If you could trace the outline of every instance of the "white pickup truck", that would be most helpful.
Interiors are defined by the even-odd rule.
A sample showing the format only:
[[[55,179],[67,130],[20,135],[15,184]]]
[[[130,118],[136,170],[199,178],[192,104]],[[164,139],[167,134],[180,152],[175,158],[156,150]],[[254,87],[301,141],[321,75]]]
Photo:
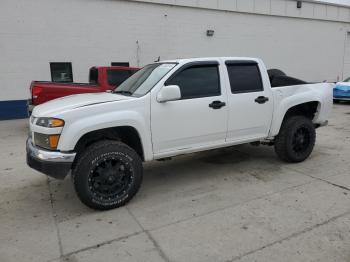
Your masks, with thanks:
[[[60,98],[36,107],[30,119],[30,133],[27,143],[27,162],[29,166],[52,177],[63,179],[71,171],[72,177],[77,195],[84,204],[95,209],[110,209],[124,205],[136,194],[141,184],[143,172],[142,162],[168,158],[173,156],[252,142],[273,145],[278,156],[283,160],[290,162],[299,162],[305,160],[312,152],[315,141],[315,128],[326,125],[332,106],[332,90],[334,85],[326,83],[311,84],[286,76],[280,70],[273,70],[268,73],[263,62],[254,58],[219,57],[172,60],[149,64],[121,84],[116,91],[108,93],[84,94]]]

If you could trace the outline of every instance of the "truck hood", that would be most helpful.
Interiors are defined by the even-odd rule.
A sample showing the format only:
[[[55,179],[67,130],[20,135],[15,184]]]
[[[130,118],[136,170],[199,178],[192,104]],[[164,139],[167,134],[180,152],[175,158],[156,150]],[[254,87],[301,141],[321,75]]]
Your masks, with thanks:
[[[35,117],[52,117],[65,111],[87,106],[98,104],[111,102],[123,100],[132,99],[132,97],[110,93],[96,93],[80,94],[63,97],[56,99],[50,101],[35,107],[32,114]]]

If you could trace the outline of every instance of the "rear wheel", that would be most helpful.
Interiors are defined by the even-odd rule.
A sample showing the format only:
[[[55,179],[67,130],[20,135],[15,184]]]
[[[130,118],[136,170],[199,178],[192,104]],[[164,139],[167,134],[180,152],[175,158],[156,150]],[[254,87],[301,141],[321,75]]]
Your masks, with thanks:
[[[275,140],[275,151],[278,157],[285,161],[290,162],[300,162],[305,160],[311,153],[314,147],[316,136],[315,128],[311,120],[303,116],[294,116],[285,120],[282,125],[280,131]]]
[[[76,192],[80,200],[86,205],[94,209],[104,210],[111,209],[122,206],[128,202],[138,191],[142,181],[142,161],[136,152],[131,148],[125,144],[120,142],[107,140],[93,144],[80,156],[76,165],[73,171],[73,181]]]
[[[334,104],[335,103],[339,103],[341,101],[338,99],[333,99]]]

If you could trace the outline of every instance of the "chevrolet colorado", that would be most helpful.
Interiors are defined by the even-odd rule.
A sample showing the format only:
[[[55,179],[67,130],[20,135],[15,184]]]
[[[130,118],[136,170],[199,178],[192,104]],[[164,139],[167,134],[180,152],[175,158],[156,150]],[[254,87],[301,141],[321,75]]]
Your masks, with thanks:
[[[325,83],[311,84],[284,75],[279,72],[268,72],[260,58],[217,57],[207,58],[183,59],[159,62],[147,65],[125,81],[113,93],[99,93],[75,95],[51,101],[35,108],[30,119],[30,135],[27,141],[27,162],[30,167],[50,176],[62,179],[71,172],[76,193],[82,202],[91,208],[103,210],[121,206],[128,202],[137,192],[141,184],[143,172],[142,162],[167,158],[183,154],[253,142],[274,145],[275,151],[282,160],[289,162],[299,162],[305,160],[312,152],[316,137],[315,128],[326,125],[332,108],[332,89],[334,84]]]

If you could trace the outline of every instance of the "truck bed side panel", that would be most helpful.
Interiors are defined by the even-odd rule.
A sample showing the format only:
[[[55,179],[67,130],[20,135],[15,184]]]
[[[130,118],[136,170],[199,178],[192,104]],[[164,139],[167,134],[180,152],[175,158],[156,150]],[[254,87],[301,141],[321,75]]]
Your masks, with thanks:
[[[329,119],[332,106],[332,91],[335,84],[327,83],[319,83],[317,84],[311,84],[291,86],[281,87],[277,87],[272,89],[274,98],[274,112],[273,119],[271,127],[269,134],[270,137],[277,135],[281,126],[284,117],[287,111],[292,107],[300,104],[314,101],[319,103],[316,114],[312,122],[316,124],[320,124]]]

